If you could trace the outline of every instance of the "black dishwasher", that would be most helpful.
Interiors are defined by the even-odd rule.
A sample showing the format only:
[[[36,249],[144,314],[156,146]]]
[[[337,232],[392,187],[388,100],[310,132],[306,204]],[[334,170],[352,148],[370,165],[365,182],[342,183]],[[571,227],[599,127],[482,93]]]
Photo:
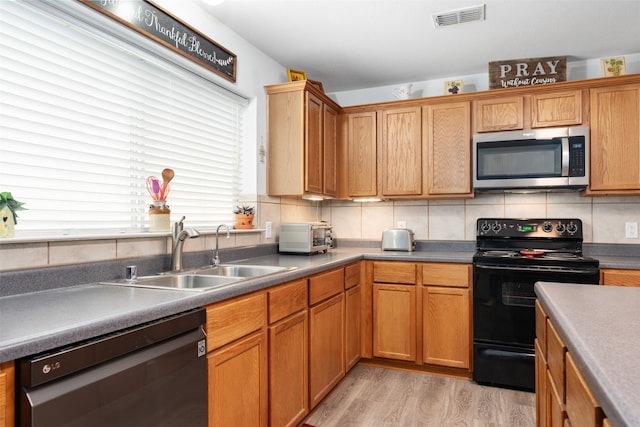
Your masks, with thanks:
[[[207,427],[207,369],[205,336],[202,326],[206,320],[206,311],[199,309],[180,314],[80,343],[21,359],[18,364],[17,425],[24,427]]]

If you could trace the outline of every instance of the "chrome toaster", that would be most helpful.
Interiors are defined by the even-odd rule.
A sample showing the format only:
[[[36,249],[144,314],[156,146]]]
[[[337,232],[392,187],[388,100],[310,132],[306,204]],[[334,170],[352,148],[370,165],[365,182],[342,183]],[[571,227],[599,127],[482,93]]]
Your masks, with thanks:
[[[411,229],[397,228],[395,229],[388,229],[383,231],[382,238],[382,250],[411,251],[415,250],[414,232]]]

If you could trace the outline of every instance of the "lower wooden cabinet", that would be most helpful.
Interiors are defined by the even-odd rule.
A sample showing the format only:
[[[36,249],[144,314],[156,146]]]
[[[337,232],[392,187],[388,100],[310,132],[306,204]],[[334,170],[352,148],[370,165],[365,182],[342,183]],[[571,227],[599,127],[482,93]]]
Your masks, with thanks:
[[[308,366],[308,287],[306,279],[302,279],[273,288],[268,291],[269,330],[269,423],[270,427],[295,426],[309,413]]]
[[[576,365],[571,352],[566,347],[553,324],[538,301],[536,307],[536,325],[546,323],[546,334],[540,335],[541,328],[537,328],[537,336],[535,341],[536,361],[536,427],[565,427],[569,426],[590,427],[601,427],[609,424],[602,409]],[[546,346],[542,343],[546,339]]]
[[[416,285],[383,284],[373,283],[373,356],[408,361],[416,361],[417,355],[416,310]]]
[[[14,383],[15,379],[14,362],[5,362],[0,364],[0,427],[14,427]]]
[[[361,303],[361,286],[358,285],[345,291],[345,372],[347,372],[361,359]]]
[[[209,427],[247,426],[268,426],[268,355],[267,351],[266,314],[266,292],[259,292],[211,305],[207,307],[207,319],[208,379],[208,397]]]
[[[574,426],[602,426],[603,412],[593,394],[580,373],[570,353],[567,353],[566,362],[566,411],[569,419]]]
[[[309,386],[310,407],[316,406],[329,392],[345,374],[344,351],[344,291],[335,296],[310,308],[309,313]]]
[[[601,269],[601,283],[604,285],[622,286],[635,287],[640,287],[640,270],[622,269]]]
[[[265,331],[260,331],[211,353],[208,357],[209,426],[237,427],[254,426],[268,426],[267,359],[267,340]]]
[[[470,342],[470,298],[468,289],[448,287],[427,286],[423,290],[423,362],[425,363],[451,367],[469,369],[471,349]]]
[[[307,355],[308,337],[308,312],[305,310],[269,327],[269,423],[270,427],[295,426],[309,413],[308,394],[308,359]]]

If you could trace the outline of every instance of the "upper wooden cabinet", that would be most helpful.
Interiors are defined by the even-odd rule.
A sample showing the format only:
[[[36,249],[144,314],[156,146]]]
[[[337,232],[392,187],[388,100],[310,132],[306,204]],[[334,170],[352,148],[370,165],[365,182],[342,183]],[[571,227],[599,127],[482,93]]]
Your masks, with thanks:
[[[474,132],[476,133],[510,130],[517,130],[524,129],[524,96],[514,96],[512,97],[501,97],[477,100],[473,102]]]
[[[337,193],[337,115],[341,108],[337,104],[306,81],[266,86],[267,94],[268,138],[267,169],[267,193],[273,196],[298,197],[309,195],[335,197]]]
[[[382,196],[419,196],[423,194],[422,181],[422,155],[423,151],[421,137],[421,107],[384,109],[380,112],[381,136],[381,154]]]
[[[583,123],[583,103],[582,90],[565,90],[526,94],[516,96],[489,98],[474,101],[474,131],[477,133],[497,131],[517,130],[550,127],[561,126],[579,125]]]
[[[562,126],[579,125],[583,123],[582,106],[582,90],[575,90],[573,91],[568,91],[536,94],[531,95],[531,128]]]
[[[471,133],[470,102],[452,102],[450,103],[429,105],[423,108],[423,139],[427,154],[423,167],[426,177],[425,193],[430,197],[473,197],[471,182]]]
[[[345,197],[372,197],[377,195],[377,120],[375,111],[347,114],[344,121],[346,128],[344,146],[344,166],[345,170],[343,175],[346,179],[345,190]]]
[[[602,194],[640,194],[640,83],[626,85],[597,88],[590,91],[591,161],[589,194],[593,195]]]

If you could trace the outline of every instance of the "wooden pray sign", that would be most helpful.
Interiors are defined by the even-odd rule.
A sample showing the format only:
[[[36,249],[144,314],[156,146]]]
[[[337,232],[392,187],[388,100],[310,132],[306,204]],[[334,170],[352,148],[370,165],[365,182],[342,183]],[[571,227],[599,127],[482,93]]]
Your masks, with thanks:
[[[506,88],[549,84],[566,81],[566,74],[567,56],[561,56],[559,57],[533,58],[526,59],[495,61],[489,63],[489,89],[499,89]]]

